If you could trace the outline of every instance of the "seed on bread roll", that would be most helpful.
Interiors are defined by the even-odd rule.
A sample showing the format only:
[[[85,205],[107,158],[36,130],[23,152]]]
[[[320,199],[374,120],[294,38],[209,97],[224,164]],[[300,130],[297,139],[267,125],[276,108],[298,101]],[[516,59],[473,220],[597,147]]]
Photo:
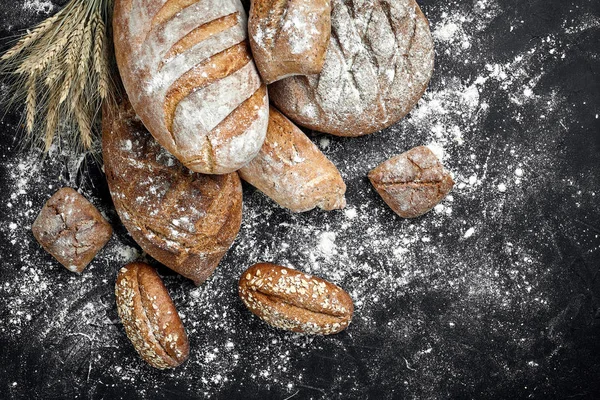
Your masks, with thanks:
[[[358,136],[372,133],[394,124],[408,113],[421,97],[427,86],[433,70],[434,58],[433,43],[427,20],[414,0],[380,0],[372,1],[331,0],[332,14],[331,18],[332,32],[323,67],[319,75],[286,78],[269,86],[269,96],[278,109],[299,125],[319,131],[341,136]]]
[[[116,0],[113,23],[115,52],[120,74],[131,103],[144,124],[160,144],[191,170],[208,174],[223,174],[237,170],[256,156],[265,138],[268,121],[268,99],[266,89],[253,62],[247,40],[247,22],[245,12],[239,0]]]
[[[247,269],[242,275],[239,282],[239,296],[250,311],[274,327],[301,333],[329,335],[337,333],[347,328],[352,319],[354,308],[352,300],[348,294],[341,288],[320,278],[305,274],[296,270],[269,263],[259,263]]]
[[[188,358],[189,346],[187,335],[176,309],[161,279],[155,269],[146,264],[139,262],[135,262],[127,265],[120,270],[116,281],[115,292],[118,313],[127,334],[139,355],[147,362],[154,367],[160,369],[172,368],[180,365]]]
[[[253,0],[250,11],[248,25],[250,43],[256,65],[265,83],[269,84],[289,76],[317,74],[321,71],[330,37],[331,31],[331,8],[329,0]]]
[[[264,193],[280,205],[296,212],[307,211],[317,207],[327,210],[339,209],[344,207],[346,203],[344,195],[346,186],[338,170],[306,135],[288,119],[274,108],[270,106],[270,119],[266,140],[257,157],[239,171],[240,177]]]
[[[420,146],[409,150],[382,163],[367,174],[369,179],[379,194],[395,213],[404,218],[413,218],[423,215],[437,205],[453,188],[454,182],[449,172],[445,170],[443,166],[433,152],[427,146]]]
[[[198,285],[209,277],[231,245],[240,228],[242,213],[242,193],[241,182],[236,172],[223,175],[206,175],[194,173],[186,168],[154,140],[137,117],[126,99],[119,103],[107,105],[103,108],[103,156],[105,171],[114,205],[123,223],[135,241],[151,256],[171,269],[192,280]]]

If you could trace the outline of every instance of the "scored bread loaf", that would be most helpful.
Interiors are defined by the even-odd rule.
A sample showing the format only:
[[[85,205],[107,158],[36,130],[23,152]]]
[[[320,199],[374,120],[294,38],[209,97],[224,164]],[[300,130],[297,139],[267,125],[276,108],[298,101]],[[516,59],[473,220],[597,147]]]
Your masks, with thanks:
[[[268,121],[268,98],[266,89],[252,60],[247,40],[247,19],[240,0],[116,0],[113,23],[116,60],[122,80],[132,105],[144,124],[160,144],[193,171],[210,174],[223,174],[237,170],[256,156],[265,138]]]
[[[300,75],[319,74],[323,65],[331,31],[331,8],[329,0],[253,0],[250,11],[248,27],[250,43],[256,65],[264,81],[268,84],[292,75]]]
[[[269,86],[269,96],[277,108],[299,125],[319,131],[341,136],[358,136],[372,133],[394,124],[410,111],[424,93],[433,71],[434,55],[433,43],[427,19],[414,0],[373,0],[367,1],[331,0],[332,11],[331,22],[331,36],[323,67],[318,76],[293,76],[276,82]]]
[[[136,116],[127,100],[123,100],[119,105],[105,105],[103,109],[103,136],[102,140],[104,167],[114,205],[123,223],[133,238],[147,253],[166,266],[199,284],[203,282],[214,270],[231,245],[240,228],[242,213],[242,192],[241,183],[237,173],[221,175],[205,175],[193,172],[186,168],[153,139]]]
[[[274,108],[270,106],[270,118],[267,136],[262,148],[257,157],[239,171],[240,177],[264,193],[280,205],[296,212],[307,211],[317,207],[327,210],[339,209],[346,206],[345,195],[346,186],[338,170],[306,135],[288,119]]]

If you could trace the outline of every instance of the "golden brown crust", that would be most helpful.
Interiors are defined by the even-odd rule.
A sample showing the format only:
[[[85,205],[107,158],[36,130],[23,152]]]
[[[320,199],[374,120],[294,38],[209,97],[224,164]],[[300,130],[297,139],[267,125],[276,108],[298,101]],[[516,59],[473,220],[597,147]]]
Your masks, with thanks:
[[[265,83],[269,84],[289,76],[300,75],[318,74],[322,69],[331,33],[331,8],[329,0],[253,0],[250,11],[248,24],[250,44],[257,67]]]
[[[73,272],[81,273],[92,260],[100,249],[107,243],[112,234],[112,229],[109,223],[105,220],[97,209],[84,197],[72,188],[66,187],[59,190],[46,202],[32,226],[33,235],[43,248],[57,259],[64,267]]]
[[[231,245],[240,228],[242,213],[242,188],[237,173],[222,175],[205,175],[193,173],[182,165],[156,142],[139,121],[126,100],[113,107],[105,106],[103,110],[103,153],[105,172],[115,207],[123,223],[137,243],[150,255],[165,265],[184,276],[193,280],[198,285],[209,277]]]
[[[433,152],[427,146],[418,146],[384,162],[369,172],[368,177],[372,184],[383,199],[395,213],[404,218],[413,218],[423,215],[437,205],[452,189],[454,182],[449,172],[445,171],[442,165]]]
[[[239,0],[223,2],[216,0],[116,0],[113,19],[115,54],[121,77],[133,107],[144,124],[159,143],[192,171],[210,174],[226,174],[237,170],[255,157],[263,143],[268,123],[268,98],[266,90],[261,90],[261,80],[252,59],[247,41],[247,25],[246,14]],[[258,91],[264,94],[259,105],[252,110],[254,123],[241,130],[233,123],[236,135],[223,129],[223,121]]]
[[[115,292],[118,313],[127,334],[140,356],[153,367],[161,369],[176,367],[184,362],[189,354],[189,345],[186,332],[175,307],[161,279],[153,268],[146,264],[139,262],[135,262],[127,265],[120,270],[116,281]]]
[[[352,300],[344,290],[335,285],[320,278],[305,274],[296,270],[269,263],[258,263],[246,270],[242,275],[239,282],[239,296],[250,311],[271,325],[279,328],[307,334],[321,334],[325,335],[334,334],[346,329],[352,318],[354,308]]]
[[[342,209],[346,203],[344,195],[346,186],[338,170],[306,135],[274,107],[270,107],[269,125],[265,142],[257,157],[239,171],[240,177],[264,193],[280,205],[289,209],[294,212],[303,212],[319,207],[325,210]]]

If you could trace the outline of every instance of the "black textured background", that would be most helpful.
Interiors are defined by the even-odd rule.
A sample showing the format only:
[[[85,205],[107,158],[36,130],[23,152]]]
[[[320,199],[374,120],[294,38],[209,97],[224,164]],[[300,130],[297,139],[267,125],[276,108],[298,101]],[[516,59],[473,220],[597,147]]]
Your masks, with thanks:
[[[343,221],[343,215],[312,212],[293,217],[245,185],[245,219],[239,239],[212,279],[200,290],[205,302],[194,303],[188,295],[194,288],[191,283],[160,268],[175,301],[184,310],[192,347],[191,360],[175,372],[158,372],[140,362],[118,323],[112,291],[114,276],[121,265],[111,264],[108,257],[96,262],[84,275],[86,289],[41,251],[30,235],[12,245],[5,228],[0,243],[0,333],[0,398],[129,398],[275,398],[354,398],[358,399],[445,398],[552,398],[600,399],[600,122],[600,3],[596,0],[567,1],[559,0],[497,1],[492,4],[501,9],[475,36],[467,56],[478,54],[470,65],[442,51],[443,44],[436,43],[436,67],[429,90],[442,90],[449,76],[465,81],[473,80],[485,63],[503,62],[526,52],[549,35],[564,48],[565,58],[559,62],[547,55],[537,53],[527,66],[531,75],[544,71],[535,85],[535,93],[562,96],[558,108],[541,120],[538,103],[515,106],[497,84],[487,84],[480,95],[489,103],[489,111],[465,137],[470,151],[450,147],[450,169],[459,173],[470,153],[485,155],[490,182],[468,196],[456,190],[452,215],[440,226],[429,226],[427,216],[409,223],[396,218],[367,186],[366,171],[388,157],[425,141],[427,134],[410,128],[411,115],[395,128],[361,139],[331,138],[330,155],[347,179],[349,205],[377,207],[370,217],[337,237],[350,245],[365,245],[356,263],[371,266],[344,275],[340,284],[349,290],[369,281],[363,303],[348,331],[332,337],[309,339],[272,330],[248,314],[235,296],[235,279],[250,263],[267,255],[266,261],[278,261],[278,238],[285,238],[291,246],[308,245],[298,227],[326,225],[333,229]],[[369,274],[392,265],[381,257],[389,255],[363,234],[371,226],[377,226],[376,238],[399,235],[413,226],[427,226],[432,236],[443,237],[442,252],[425,252],[412,259],[412,267],[430,271],[396,291],[370,280]],[[93,163],[75,180],[59,161],[39,172],[42,176],[26,195],[33,211],[17,221],[29,225],[42,204],[61,184],[77,182],[83,192],[109,214],[119,241],[133,245],[113,212],[102,174]],[[9,177],[17,159],[24,156],[14,139],[19,133],[19,113],[9,113],[2,122],[0,196],[2,225],[15,220],[14,210],[6,207],[15,182]],[[27,306],[34,319],[14,332],[10,307],[27,296],[10,289],[32,260],[44,260],[37,268],[49,284],[42,299]],[[509,145],[518,147],[528,178],[519,189],[519,195],[491,217],[486,213],[502,194],[495,190],[495,177],[502,176]],[[0,4],[2,44],[17,32],[44,18],[45,13],[23,7],[25,0]],[[214,372],[227,371],[227,380],[217,384],[202,379],[211,376],[211,365],[195,350],[220,342],[221,337],[230,337],[239,356],[235,360],[221,350]],[[448,10],[461,10],[466,16],[478,1],[440,2],[425,0],[419,2],[434,28]],[[500,295],[473,297],[472,292],[484,270],[494,270],[491,280],[505,291],[510,304],[501,307]],[[465,228],[464,220],[481,213],[484,217],[477,226],[476,245],[453,233]],[[505,250],[507,241],[515,242],[536,260],[529,267],[518,263]],[[592,27],[567,34],[564,21],[592,21]],[[513,267],[533,285],[533,293],[524,293],[512,274]],[[301,266],[307,256],[287,250],[283,260]],[[366,159],[371,160],[358,165],[365,170],[357,171],[348,160]],[[222,306],[228,323],[213,315]],[[534,306],[536,295],[545,297],[544,307]],[[82,312],[89,301],[96,305],[95,312]],[[285,369],[278,369],[279,355],[286,355]],[[461,282],[458,286],[447,285],[449,280]],[[332,271],[337,267],[334,260],[328,262]]]

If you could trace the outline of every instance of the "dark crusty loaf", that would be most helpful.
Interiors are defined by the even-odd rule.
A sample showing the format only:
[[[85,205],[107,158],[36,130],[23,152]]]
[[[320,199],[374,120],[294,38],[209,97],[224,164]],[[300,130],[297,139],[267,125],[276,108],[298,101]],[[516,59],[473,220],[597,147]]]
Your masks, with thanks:
[[[116,0],[113,20],[115,52],[121,77],[132,104],[144,124],[161,145],[193,171],[212,174],[221,174],[235,171],[251,160],[258,152],[265,138],[268,120],[268,99],[266,89],[252,60],[247,40],[247,22],[245,12],[239,0]]]
[[[425,91],[433,70],[433,44],[427,20],[414,0],[376,0],[368,1],[332,0],[332,33],[323,68],[318,76],[292,77],[276,82],[269,87],[269,95],[280,111],[300,125],[319,131],[342,136],[359,136],[380,130],[395,123],[410,111]]]
[[[239,293],[240,297],[249,310],[271,325],[279,328],[307,334],[334,334],[346,329],[352,318],[354,308],[352,300],[344,290],[335,285],[320,278],[305,274],[296,270],[269,263],[259,263],[246,270],[242,275],[239,282]]]
[[[289,120],[273,107],[271,107],[267,137],[263,146],[257,157],[239,171],[240,177],[260,190],[280,205],[296,212],[302,212],[318,207],[327,210],[339,209],[344,207],[346,203],[344,195],[346,186],[338,170],[306,135]]]
[[[168,267],[200,284],[212,273],[234,240],[240,228],[242,211],[242,194],[241,183],[237,173],[222,175],[205,175],[194,173],[187,169],[157,143],[136,117],[128,102],[125,100],[113,107],[105,106],[103,110],[103,154],[105,171],[115,207],[123,223],[137,243],[150,255]]]
[[[81,273],[110,238],[112,234],[112,228],[92,204],[74,189],[66,187],[57,191],[45,204],[32,226],[33,235],[40,244],[64,266],[72,272]]]
[[[255,62],[264,82],[268,84],[292,75],[300,75],[319,74],[323,65],[331,31],[331,8],[329,0],[252,0],[248,23],[250,44]]]
[[[161,279],[154,269],[147,264],[136,262],[127,265],[119,271],[115,287],[115,292],[118,314],[124,326],[127,335],[142,358],[152,366],[159,369],[172,368],[181,364],[188,358],[189,346],[187,335],[176,309]]]
[[[371,182],[384,201],[400,216],[406,218],[413,218],[424,214],[437,205],[452,189],[454,182],[449,172],[445,171],[443,166],[433,152],[427,146],[420,146],[409,150],[384,162],[369,172],[368,176]]]

